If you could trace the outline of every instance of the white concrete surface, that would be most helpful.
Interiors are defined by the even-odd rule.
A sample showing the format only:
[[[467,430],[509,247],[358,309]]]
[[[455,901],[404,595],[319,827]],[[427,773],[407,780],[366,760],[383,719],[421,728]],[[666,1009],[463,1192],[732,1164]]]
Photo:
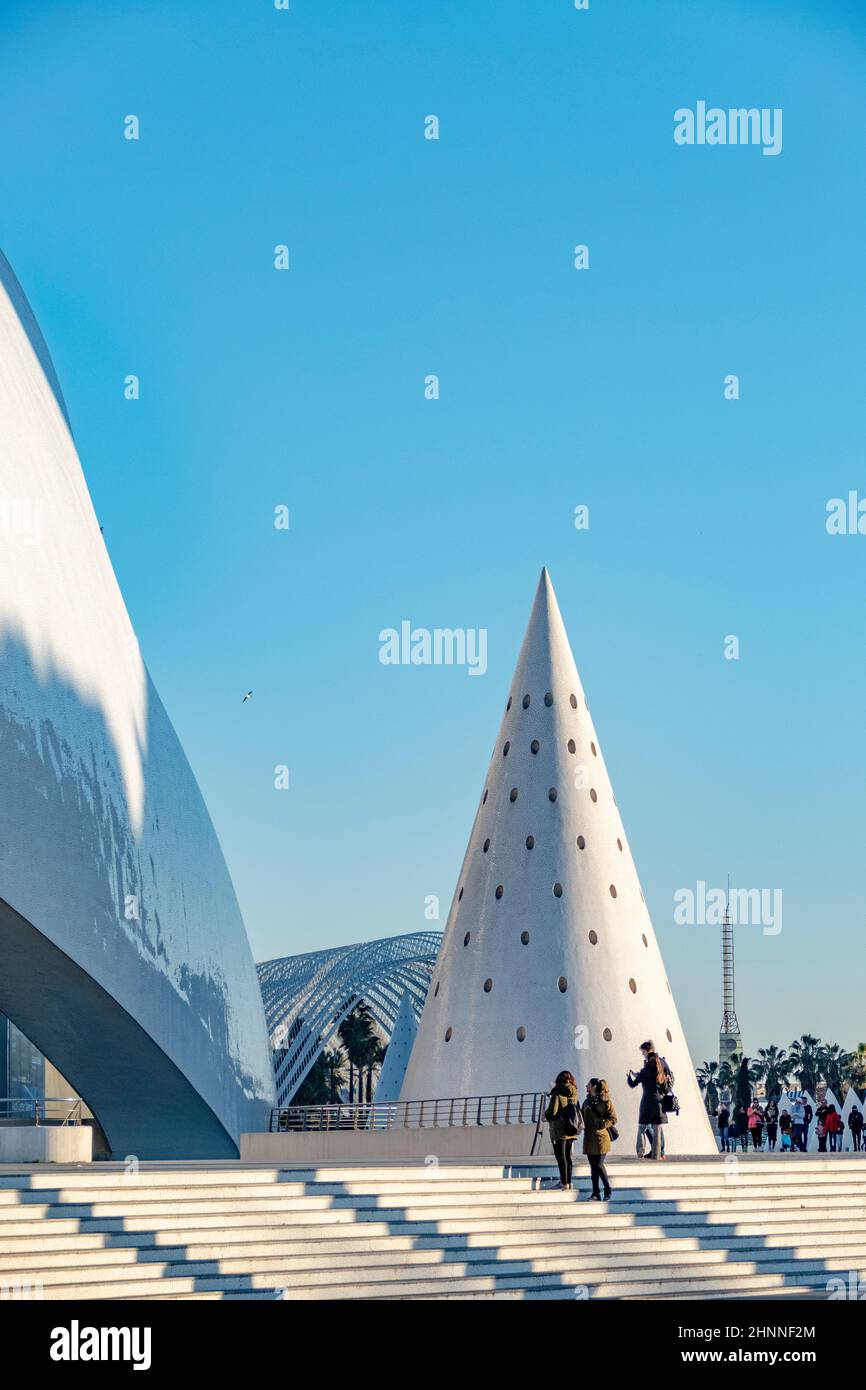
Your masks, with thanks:
[[[91,1126],[14,1125],[0,1125],[0,1164],[92,1162],[93,1132]]]
[[[253,1163],[292,1164],[319,1164],[362,1161],[366,1163],[417,1162],[456,1162],[473,1159],[504,1159],[516,1161],[530,1157],[535,1130],[535,1125],[490,1126],[446,1128],[397,1128],[386,1131],[352,1131],[338,1130],[315,1133],[251,1133],[241,1135],[241,1161]],[[546,1125],[536,1150],[539,1156],[553,1159]]]

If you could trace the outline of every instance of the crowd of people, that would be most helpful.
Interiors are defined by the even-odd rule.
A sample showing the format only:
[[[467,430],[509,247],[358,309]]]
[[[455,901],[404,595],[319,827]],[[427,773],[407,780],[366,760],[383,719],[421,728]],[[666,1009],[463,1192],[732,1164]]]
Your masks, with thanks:
[[[755,1099],[749,1105],[721,1103],[715,1112],[721,1152],[744,1151],[748,1149],[787,1152],[806,1152],[810,1128],[814,1118],[819,1152],[840,1152],[845,1148],[860,1152],[863,1146],[864,1115],[858,1107],[853,1106],[846,1124],[834,1103],[821,1102],[814,1110],[808,1100],[799,1098],[781,1108],[775,1098],[762,1102]],[[845,1140],[846,1128],[849,1142]]]
[[[806,1152],[813,1120],[820,1153],[863,1150],[864,1112],[853,1105],[846,1123],[833,1102],[821,1101],[815,1108],[802,1096],[781,1103],[773,1098],[742,1103],[720,1103],[715,1112],[720,1148],[723,1153],[752,1150]],[[573,1146],[576,1138],[583,1133],[583,1153],[588,1159],[592,1190],[589,1200],[609,1202],[612,1194],[605,1159],[617,1137],[617,1116],[606,1079],[594,1077],[586,1084],[584,1100],[579,1099],[576,1079],[570,1071],[561,1071],[551,1089],[544,1114],[560,1176],[559,1189],[570,1190],[573,1185]],[[636,1143],[637,1157],[653,1161],[664,1160],[664,1128],[671,1113],[679,1113],[679,1105],[673,1090],[674,1078],[667,1061],[649,1040],[641,1044],[642,1064],[638,1071],[629,1071],[625,1081],[630,1088],[641,1088]]]

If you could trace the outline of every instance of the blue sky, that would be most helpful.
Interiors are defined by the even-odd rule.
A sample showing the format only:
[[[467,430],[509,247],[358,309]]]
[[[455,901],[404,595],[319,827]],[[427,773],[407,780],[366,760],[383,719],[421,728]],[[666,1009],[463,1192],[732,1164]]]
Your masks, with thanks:
[[[779,936],[738,933],[738,1010],[748,1050],[809,1030],[852,1047],[864,1033],[864,537],[826,535],[826,501],[866,487],[863,459],[866,14],[855,0],[641,3],[492,0],[295,0],[281,13],[267,0],[125,0],[124,4],[7,1],[0,17],[0,241],[25,288],[53,353],[98,515],[143,651],[206,797],[229,863],[257,959],[425,927],[424,897],[439,894],[446,915],[540,567],[550,567],[695,1060],[715,1053],[720,1011],[717,931],[675,926],[673,893],[700,880],[783,890],[785,927]],[[489,671],[477,680],[458,668],[386,668],[378,662],[378,632],[407,618],[417,625],[487,628]],[[783,108],[783,152],[674,145],[673,111],[697,103]],[[590,270],[573,270],[574,244],[590,245]],[[273,270],[275,244],[290,246],[291,270]],[[126,374],[140,375],[141,400],[124,400]],[[277,504],[291,508],[290,532],[272,527]],[[589,531],[573,529],[574,506],[590,506]],[[726,374],[739,374],[740,400],[723,399]],[[141,119],[139,142],[122,138],[128,113]],[[440,376],[440,400],[424,400],[426,374]],[[740,637],[740,661],[724,660],[723,639]],[[426,115],[440,117],[440,140],[423,139]],[[285,763],[292,786],[274,790],[273,766]]]

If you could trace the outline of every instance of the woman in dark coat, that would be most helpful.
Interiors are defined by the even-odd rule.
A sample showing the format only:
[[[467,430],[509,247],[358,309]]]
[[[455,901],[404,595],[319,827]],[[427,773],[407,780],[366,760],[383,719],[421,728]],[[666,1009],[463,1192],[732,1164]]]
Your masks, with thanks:
[[[779,1114],[778,1104],[772,1097],[768,1102],[764,1111],[769,1149],[774,1151],[776,1146]]]
[[[569,1071],[559,1072],[550,1094],[548,1105],[545,1111],[545,1118],[548,1122],[551,1142],[560,1174],[560,1190],[570,1190],[572,1185],[572,1147],[581,1127],[581,1112],[575,1078]]]
[[[603,1183],[603,1201],[611,1198],[611,1188],[604,1160],[611,1146],[610,1128],[617,1124],[617,1116],[610,1097],[607,1081],[594,1077],[586,1086],[586,1098],[582,1107],[584,1131],[583,1152],[588,1158],[591,1173],[592,1189],[590,1200],[602,1200],[599,1188]]]
[[[664,1067],[651,1040],[640,1045],[643,1058],[643,1065],[639,1073],[628,1072],[627,1081],[629,1088],[642,1087],[637,1136],[637,1156],[658,1160],[661,1152],[661,1125],[668,1121],[662,1108],[661,1099],[665,1082]],[[647,1155],[643,1155],[643,1139],[649,1130],[651,1137],[651,1152]]]
[[[747,1107],[743,1104],[739,1104],[735,1112],[737,1127],[741,1150],[744,1152],[748,1149],[749,1135],[749,1120]]]

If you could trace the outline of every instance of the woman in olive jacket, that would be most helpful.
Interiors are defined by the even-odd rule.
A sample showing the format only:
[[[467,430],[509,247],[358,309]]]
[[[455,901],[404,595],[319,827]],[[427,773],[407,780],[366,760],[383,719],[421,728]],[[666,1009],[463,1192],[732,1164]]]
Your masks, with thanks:
[[[551,1142],[560,1174],[560,1190],[570,1190],[572,1185],[572,1150],[574,1141],[581,1127],[581,1112],[575,1078],[569,1071],[562,1071],[558,1075],[551,1091],[544,1118],[548,1121]],[[569,1105],[573,1105],[576,1124],[571,1130],[566,1123]]]
[[[610,1128],[617,1124],[617,1116],[610,1097],[607,1081],[593,1077],[586,1086],[587,1097],[582,1106],[584,1129],[583,1151],[589,1161],[592,1184],[591,1200],[602,1200],[599,1185],[603,1184],[603,1201],[611,1198],[611,1188],[604,1160],[611,1146]]]

